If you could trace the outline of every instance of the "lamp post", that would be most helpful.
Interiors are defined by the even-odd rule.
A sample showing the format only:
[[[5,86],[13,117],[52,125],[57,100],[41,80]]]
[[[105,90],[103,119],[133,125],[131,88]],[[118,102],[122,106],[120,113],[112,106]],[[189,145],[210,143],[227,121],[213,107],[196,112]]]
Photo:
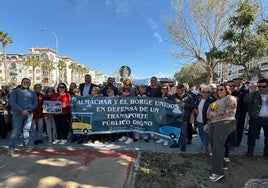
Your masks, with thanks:
[[[58,38],[56,34],[52,31],[43,29],[42,29],[39,31],[46,32],[46,31],[52,34],[55,39],[56,51],[56,86],[58,83]]]

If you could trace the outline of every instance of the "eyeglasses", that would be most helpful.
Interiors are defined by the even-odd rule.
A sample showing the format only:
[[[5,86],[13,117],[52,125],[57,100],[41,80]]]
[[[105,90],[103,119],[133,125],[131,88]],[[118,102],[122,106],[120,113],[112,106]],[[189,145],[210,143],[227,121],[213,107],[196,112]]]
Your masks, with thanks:
[[[230,87],[235,87],[235,85],[230,85]]]
[[[210,91],[202,91],[202,93],[210,93]]]
[[[258,88],[267,88],[267,86],[263,86],[259,85]]]
[[[48,92],[53,92],[53,90],[48,90]]]
[[[217,89],[217,91],[223,91],[225,89]]]
[[[64,86],[60,86],[57,88],[61,89],[65,89],[65,87]]]

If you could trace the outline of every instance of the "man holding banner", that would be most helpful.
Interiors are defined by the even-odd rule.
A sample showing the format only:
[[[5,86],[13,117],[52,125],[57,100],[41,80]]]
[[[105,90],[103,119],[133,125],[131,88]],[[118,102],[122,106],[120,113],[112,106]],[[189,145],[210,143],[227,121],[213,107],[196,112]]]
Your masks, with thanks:
[[[181,147],[181,151],[184,152],[186,151],[187,139],[187,125],[190,119],[191,114],[195,106],[194,100],[191,95],[186,93],[186,87],[182,84],[181,84],[177,86],[177,93],[171,96],[171,99],[175,101],[176,103],[180,105],[180,107],[184,109],[184,114],[182,118],[181,133],[180,137],[178,142],[174,142],[171,146],[170,144],[170,148],[174,148],[182,146]]]

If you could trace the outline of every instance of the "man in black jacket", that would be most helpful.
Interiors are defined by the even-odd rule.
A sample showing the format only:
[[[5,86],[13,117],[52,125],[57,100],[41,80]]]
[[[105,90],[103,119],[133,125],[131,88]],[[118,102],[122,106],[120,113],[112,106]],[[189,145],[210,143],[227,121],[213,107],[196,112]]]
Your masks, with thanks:
[[[85,83],[81,83],[79,86],[80,92],[81,92],[81,96],[89,96],[91,95],[91,91],[94,86],[98,87],[97,85],[92,83],[92,79],[91,75],[87,74],[85,76]],[[84,135],[81,135],[79,140],[78,140],[77,144],[79,144],[83,143],[84,139]],[[92,140],[93,143],[96,138],[96,136],[92,135],[88,137],[90,138],[88,139]]]
[[[181,144],[181,151],[184,152],[186,151],[187,139],[187,125],[190,119],[191,114],[195,106],[194,100],[190,94],[186,93],[186,87],[182,84],[181,84],[177,86],[177,93],[171,96],[171,100],[173,100],[181,106],[184,110],[184,114],[182,118],[181,133],[178,143],[174,143],[169,147],[171,148],[180,147]]]
[[[91,91],[93,87],[93,86],[97,86],[98,87],[97,85],[92,83],[91,81],[92,81],[91,75],[87,74],[86,76],[85,74],[85,83],[81,83],[79,86],[79,88],[81,92],[81,96],[87,96],[91,95]]]
[[[253,156],[254,148],[255,144],[256,134],[262,127],[264,131],[264,156],[268,157],[268,79],[260,79],[257,84],[258,88],[258,91],[255,91],[248,94],[244,97],[244,102],[248,104],[249,108],[249,114],[250,118],[249,122],[248,139],[247,146],[248,144],[248,150],[246,155],[249,156]]]
[[[238,100],[236,116],[237,123],[236,128],[236,132],[237,136],[236,141],[236,145],[234,146],[239,146],[241,142],[243,134],[245,122],[247,110],[248,109],[247,105],[243,100],[245,96],[245,95],[249,93],[249,91],[245,86],[243,83],[243,78],[239,77],[238,78],[234,78],[233,81],[234,84],[237,89],[238,93],[239,91],[240,96]]]

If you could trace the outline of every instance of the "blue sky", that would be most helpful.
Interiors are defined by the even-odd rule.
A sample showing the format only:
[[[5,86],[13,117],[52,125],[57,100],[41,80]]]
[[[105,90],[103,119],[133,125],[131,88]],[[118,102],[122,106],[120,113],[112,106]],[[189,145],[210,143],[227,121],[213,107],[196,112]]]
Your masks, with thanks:
[[[162,19],[163,14],[171,10],[169,0],[44,0],[2,0],[0,10],[0,30],[8,33],[15,43],[7,46],[7,53],[28,53],[29,48],[34,47],[48,47],[55,50],[56,46],[55,39],[49,31],[54,32],[58,39],[58,51],[60,56],[66,55],[94,70],[99,70],[108,76],[114,76],[116,71],[122,66],[126,65],[130,67],[132,71],[131,76],[138,78],[143,78],[153,76],[173,76],[175,70],[179,68],[174,61],[168,52],[176,48],[169,41],[168,35]],[[41,32],[40,29],[44,29],[48,32]]]

